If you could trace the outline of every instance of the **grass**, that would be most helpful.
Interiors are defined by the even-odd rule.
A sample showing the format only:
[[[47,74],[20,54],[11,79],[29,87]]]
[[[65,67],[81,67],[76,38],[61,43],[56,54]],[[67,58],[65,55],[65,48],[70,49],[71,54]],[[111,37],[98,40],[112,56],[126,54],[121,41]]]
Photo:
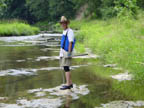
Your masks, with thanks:
[[[144,82],[144,65],[143,67],[144,59],[144,13],[140,13],[142,14],[139,14],[137,19],[127,19],[123,20],[116,18],[110,19],[105,21],[103,20],[91,20],[75,21],[71,21],[71,25],[70,23],[71,28],[80,30],[76,35],[77,41],[80,46],[78,50],[85,51],[80,47],[85,47],[90,48],[93,52],[94,53],[99,55],[103,58],[103,62],[105,63],[118,64],[118,66],[123,68],[127,70],[135,76],[135,80],[136,80],[143,84]]]
[[[103,71],[102,73],[101,69],[99,70],[94,67],[90,67],[96,75],[106,78],[110,79],[112,82],[112,88],[117,91],[119,91],[130,97],[135,100],[144,100],[144,96],[143,93],[144,87],[142,86],[144,83],[144,55],[143,57],[144,51],[144,13],[140,13],[137,19],[127,19],[123,20],[116,18],[110,19],[105,21],[101,20],[90,20],[76,21],[72,21],[71,25],[71,28],[75,29],[79,29],[79,31],[76,35],[78,46],[80,43],[80,47],[75,47],[79,50],[82,51],[83,47],[82,49],[81,46],[90,48],[93,52],[94,53],[100,55],[102,59],[100,59],[100,64],[109,64],[109,63],[118,65],[118,67],[122,67],[123,69],[127,70],[134,75],[134,80],[130,81],[127,81],[119,82],[110,78],[110,76],[116,74],[124,72],[122,71],[112,71],[112,69],[106,69],[109,71]]]
[[[39,31],[39,28],[35,27],[33,27],[23,21],[24,22],[16,20],[6,21],[2,20],[4,21],[0,21],[0,36],[18,36],[33,35],[39,33],[40,29]]]
[[[137,83],[134,81],[124,81],[120,82],[111,78],[111,77],[109,76],[114,75],[124,72],[123,71],[117,70],[115,70],[111,68],[104,68],[101,66],[96,66],[98,67],[94,66],[90,66],[92,67],[89,67],[92,73],[93,73],[97,76],[101,77],[105,79],[109,79],[112,83],[112,89],[116,91],[119,91],[129,97],[130,97],[130,101],[131,99],[135,101],[138,100],[144,100],[144,96],[143,92],[144,88],[138,81]]]

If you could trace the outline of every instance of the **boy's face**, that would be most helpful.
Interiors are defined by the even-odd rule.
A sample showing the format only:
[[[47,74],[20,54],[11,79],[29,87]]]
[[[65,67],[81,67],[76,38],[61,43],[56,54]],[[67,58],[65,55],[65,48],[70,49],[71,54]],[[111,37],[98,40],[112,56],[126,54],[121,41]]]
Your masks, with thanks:
[[[61,25],[64,30],[67,29],[68,25],[66,22],[62,22],[60,23]]]

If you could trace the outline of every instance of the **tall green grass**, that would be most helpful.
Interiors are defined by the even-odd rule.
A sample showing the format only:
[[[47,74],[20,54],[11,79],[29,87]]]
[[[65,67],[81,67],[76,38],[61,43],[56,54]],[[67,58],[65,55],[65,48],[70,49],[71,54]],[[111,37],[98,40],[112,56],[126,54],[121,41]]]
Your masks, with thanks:
[[[101,20],[94,20],[72,21],[71,25],[69,25],[73,28],[77,28],[77,26],[80,30],[80,32],[76,36],[79,43],[79,44],[83,44],[84,46],[90,48],[93,52],[102,56],[104,63],[114,63],[118,64],[119,67],[123,67],[125,70],[129,70],[129,72],[133,73],[136,79],[143,83],[144,79],[144,64],[143,66],[144,60],[144,13],[139,14],[139,15],[137,19],[127,19],[123,20],[116,18],[110,19],[105,21]]]
[[[7,20],[3,20],[1,21],[0,22],[0,36],[18,36],[33,35],[39,33],[40,29],[39,31],[39,28],[30,26],[30,25],[24,22],[16,20],[6,21]]]

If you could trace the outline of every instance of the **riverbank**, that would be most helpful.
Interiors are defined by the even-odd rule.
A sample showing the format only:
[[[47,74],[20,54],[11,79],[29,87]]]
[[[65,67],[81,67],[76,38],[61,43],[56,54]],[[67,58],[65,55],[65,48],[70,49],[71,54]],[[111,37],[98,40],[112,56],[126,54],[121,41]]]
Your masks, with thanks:
[[[0,21],[0,37],[5,36],[20,36],[33,35],[38,34],[40,32],[39,28],[30,26],[30,25],[24,22],[15,20],[10,20],[12,21]]]
[[[101,56],[103,64],[117,64],[118,66],[123,68],[127,70],[134,75],[134,79],[139,81],[139,82],[143,83],[144,75],[143,61],[144,61],[143,57],[144,49],[144,38],[143,40],[144,32],[144,14],[140,14],[137,19],[138,20],[132,19],[121,20],[119,19],[111,19],[106,21],[98,20],[94,20],[72,21],[71,23],[71,27],[80,30],[76,35],[78,45],[82,45],[79,47],[84,47],[89,48],[93,51],[92,52]],[[82,49],[83,51],[83,48],[79,48],[79,50]]]
[[[79,46],[81,47],[77,47],[78,51],[85,52],[84,48],[90,48],[92,52],[93,53],[101,56],[99,60],[100,65],[111,64],[116,64],[117,70],[119,67],[118,73],[115,73],[115,71],[113,71],[112,67],[107,67],[108,71],[102,72],[95,68],[92,68],[93,72],[97,75],[105,78],[112,79],[112,87],[116,90],[120,91],[128,96],[132,97],[136,100],[140,100],[138,99],[144,100],[143,90],[144,90],[143,86],[142,86],[144,82],[144,69],[143,65],[144,59],[143,55],[144,53],[144,22],[144,13],[140,13],[142,14],[139,14],[137,19],[124,19],[126,20],[114,18],[105,21],[101,20],[89,20],[75,21],[71,21],[71,28],[75,29],[79,29],[79,31],[76,35],[77,41],[77,46],[81,45]],[[130,80],[122,81],[120,82],[116,80],[111,78],[112,75],[116,75],[120,73],[124,73],[126,72],[134,77]]]

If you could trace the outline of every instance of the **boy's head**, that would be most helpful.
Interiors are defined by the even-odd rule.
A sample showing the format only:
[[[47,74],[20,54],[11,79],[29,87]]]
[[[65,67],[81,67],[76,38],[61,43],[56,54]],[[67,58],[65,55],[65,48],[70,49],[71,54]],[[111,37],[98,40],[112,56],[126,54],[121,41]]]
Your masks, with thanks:
[[[64,16],[62,16],[60,22],[61,25],[63,29],[67,29],[69,23],[69,19],[68,21],[67,18]]]

